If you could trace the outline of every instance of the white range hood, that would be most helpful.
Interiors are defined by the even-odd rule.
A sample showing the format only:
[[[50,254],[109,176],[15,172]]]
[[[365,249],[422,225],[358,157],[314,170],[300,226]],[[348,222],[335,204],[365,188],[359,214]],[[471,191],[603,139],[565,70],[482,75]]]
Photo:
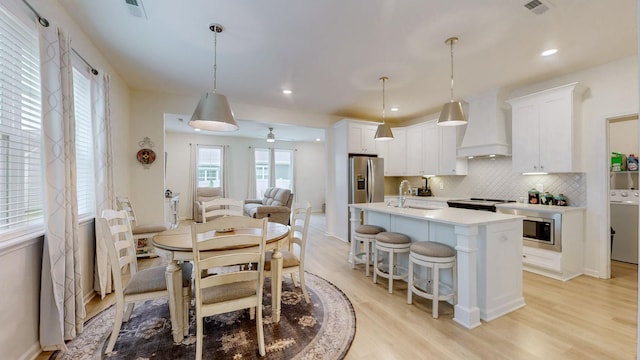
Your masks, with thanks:
[[[463,139],[457,150],[457,157],[466,157],[511,156],[511,130],[507,119],[505,102],[500,99],[499,92],[497,89],[464,99],[468,102],[468,111],[467,115],[468,121]]]

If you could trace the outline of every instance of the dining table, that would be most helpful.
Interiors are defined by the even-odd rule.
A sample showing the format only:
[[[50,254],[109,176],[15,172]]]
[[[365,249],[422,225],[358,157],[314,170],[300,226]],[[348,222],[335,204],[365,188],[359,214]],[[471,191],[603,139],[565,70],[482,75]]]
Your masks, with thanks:
[[[182,292],[182,277],[179,262],[194,260],[192,244],[191,226],[179,226],[178,228],[165,231],[154,236],[152,242],[159,255],[168,260],[165,274],[169,296],[169,305],[174,343],[180,343],[189,332],[189,321],[183,318],[183,302],[180,296]],[[272,277],[271,285],[272,297],[272,321],[280,322],[281,304],[283,259],[280,249],[288,245],[290,231],[288,226],[273,222],[268,223],[265,251],[272,251],[271,261]],[[260,234],[262,229],[252,228],[245,229],[233,229],[235,234]],[[236,251],[241,253],[243,246],[236,249],[232,248],[224,249],[225,253]],[[221,251],[210,251],[211,256],[219,255]],[[230,235],[228,231],[223,235]]]

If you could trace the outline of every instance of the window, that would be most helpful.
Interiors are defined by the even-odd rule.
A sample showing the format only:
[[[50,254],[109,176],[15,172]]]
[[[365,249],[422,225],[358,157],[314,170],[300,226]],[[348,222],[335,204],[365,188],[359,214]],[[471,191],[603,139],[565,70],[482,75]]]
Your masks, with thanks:
[[[264,149],[256,148],[254,153],[255,155],[256,191],[258,198],[262,198],[267,187],[275,186],[292,190],[293,184],[293,150],[271,149]],[[272,165],[274,170],[273,177],[271,181],[271,169]],[[273,152],[273,158],[270,156]]]
[[[77,68],[74,64],[73,71],[73,82],[76,139],[76,164],[78,214],[80,218],[95,216],[95,206],[94,175],[92,118],[91,103],[91,83],[85,64],[80,64]]]
[[[41,122],[39,56],[37,33],[35,26],[29,27],[0,6],[0,234],[43,223],[43,210],[41,164]]]
[[[196,158],[197,165],[196,167],[197,171],[197,187],[221,187],[225,184],[222,183],[223,155],[224,150],[222,146],[202,145],[197,145],[197,160]]]

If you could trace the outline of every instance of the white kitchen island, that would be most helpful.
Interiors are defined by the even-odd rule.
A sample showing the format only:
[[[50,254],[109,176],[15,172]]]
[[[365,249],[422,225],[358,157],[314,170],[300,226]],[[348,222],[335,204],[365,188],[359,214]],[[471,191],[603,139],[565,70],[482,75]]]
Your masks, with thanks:
[[[401,233],[410,237],[412,241],[436,241],[454,247],[457,252],[457,301],[454,308],[454,321],[470,329],[481,325],[480,320],[490,321],[525,305],[522,286],[522,216],[518,216],[491,212],[452,208],[432,209],[402,208],[388,206],[384,203],[365,203],[361,204],[350,204],[352,229],[351,240],[355,229],[360,223],[361,211],[364,218],[364,223],[382,226],[388,231]],[[406,267],[408,258],[400,257],[398,265]],[[352,261],[352,253],[348,261]],[[445,277],[442,282],[448,282]]]

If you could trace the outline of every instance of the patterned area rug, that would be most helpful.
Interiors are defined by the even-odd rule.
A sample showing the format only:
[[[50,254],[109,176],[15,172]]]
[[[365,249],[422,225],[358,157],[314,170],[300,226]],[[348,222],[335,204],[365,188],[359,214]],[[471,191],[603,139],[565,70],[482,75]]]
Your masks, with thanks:
[[[248,310],[213,316],[205,319],[203,351],[204,359],[343,359],[348,351],[355,334],[355,316],[352,305],[346,296],[331,283],[310,273],[306,273],[307,287],[312,303],[307,305],[300,290],[294,287],[290,277],[286,275],[283,285],[281,321],[276,324],[271,321],[271,296],[269,279],[265,279],[264,309],[263,314],[266,351],[266,357],[259,357],[254,320],[250,320]],[[50,359],[195,359],[195,320],[192,312],[190,319],[190,335],[180,344],[173,344],[167,300],[155,300],[137,304],[129,321],[124,323],[112,355],[105,355],[104,351],[113,323],[115,308],[110,307],[89,321],[81,335],[67,344],[68,350],[64,354],[57,352]]]

